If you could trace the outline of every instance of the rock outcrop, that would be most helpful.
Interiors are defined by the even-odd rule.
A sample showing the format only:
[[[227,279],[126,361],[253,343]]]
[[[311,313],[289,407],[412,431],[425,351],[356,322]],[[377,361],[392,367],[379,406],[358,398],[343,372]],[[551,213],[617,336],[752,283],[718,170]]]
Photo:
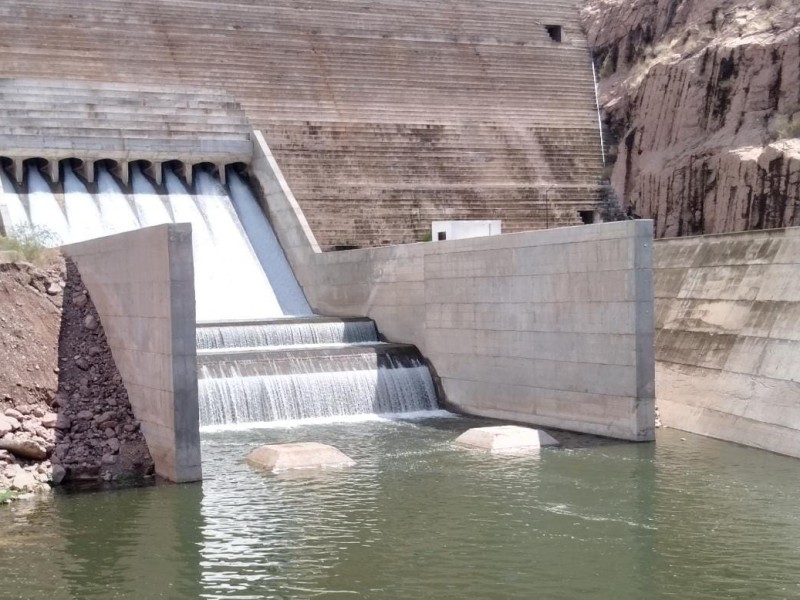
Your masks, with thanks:
[[[655,219],[657,237],[726,232],[800,225],[800,5],[794,0],[588,0],[583,11],[583,20],[600,74],[599,92],[611,138],[610,154],[615,161],[611,183],[623,204],[639,216]]]

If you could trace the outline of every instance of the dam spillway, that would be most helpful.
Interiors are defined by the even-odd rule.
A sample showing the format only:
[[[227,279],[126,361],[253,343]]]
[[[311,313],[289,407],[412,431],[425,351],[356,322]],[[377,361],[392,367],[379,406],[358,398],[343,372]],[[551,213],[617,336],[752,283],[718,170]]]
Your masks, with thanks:
[[[1,203],[7,216],[3,226],[11,233],[29,231],[53,245],[68,244],[165,223],[191,222],[195,273],[199,404],[201,427],[350,417],[367,414],[396,414],[437,409],[436,391],[427,367],[414,346],[380,342],[374,322],[361,318],[328,318],[314,315],[273,231],[244,175],[230,168],[224,182],[210,169],[197,169],[190,184],[175,167],[165,166],[160,186],[137,162],[130,165],[130,182],[123,182],[102,162],[97,165],[95,183],[86,183],[70,161],[63,161],[58,183],[51,181],[38,162],[27,163],[22,184],[14,187],[8,174],[0,169]]]
[[[313,314],[270,227],[249,187],[240,175],[231,170],[228,186],[224,186],[211,172],[200,169],[191,187],[172,169],[165,168],[162,194],[158,192],[154,184],[136,165],[132,165],[130,186],[126,186],[101,165],[97,170],[96,184],[90,185],[84,182],[65,161],[62,186],[53,186],[35,164],[28,164],[23,184],[18,191],[7,175],[1,171],[2,203],[7,206],[10,222],[4,225],[10,233],[32,227],[33,232],[44,232],[50,245],[68,244],[163,223],[188,222],[192,224],[197,312],[198,321],[306,316]]]
[[[308,420],[330,420],[367,414],[399,414],[433,410],[437,408],[436,392],[428,369],[413,346],[378,342],[375,324],[367,319],[340,320],[320,318],[231,325],[202,324],[197,328],[201,426]]]

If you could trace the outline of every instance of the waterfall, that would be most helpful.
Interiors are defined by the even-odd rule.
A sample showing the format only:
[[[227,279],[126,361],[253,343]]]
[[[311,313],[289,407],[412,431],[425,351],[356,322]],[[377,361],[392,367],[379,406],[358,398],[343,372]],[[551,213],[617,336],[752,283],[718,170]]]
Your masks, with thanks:
[[[379,342],[374,322],[368,319],[340,319],[318,317],[244,324],[225,323],[205,324],[197,328],[201,426],[210,426],[315,419],[339,419],[358,415],[407,413],[433,410],[437,408],[436,394],[430,373],[416,349],[411,346]]]
[[[0,169],[0,210],[0,218],[4,215],[8,218],[10,222],[5,224],[7,233],[15,227],[24,227],[30,224],[29,218],[26,210],[19,196],[10,180],[2,169]]]
[[[28,198],[30,223],[53,234],[53,242],[57,245],[73,241],[68,222],[52,190],[39,171],[34,165],[29,165],[27,171]],[[11,225],[16,226],[17,222]]]
[[[130,172],[134,203],[137,211],[139,221],[143,228],[172,222],[172,219],[163,199],[158,193],[153,185],[150,181],[142,172],[138,165],[134,164],[131,168]]]
[[[350,344],[377,342],[377,334],[374,323],[370,320],[335,320],[317,319],[305,321],[294,320],[283,323],[277,322],[247,326],[237,325],[201,326],[197,328],[197,347],[199,351],[240,348],[286,347],[295,346]]]
[[[141,226],[129,202],[128,198],[115,178],[106,168],[101,166],[97,171],[98,198],[103,226],[103,235],[109,235],[134,230]]]
[[[0,171],[0,201],[7,231],[30,224],[51,233],[53,245],[73,243],[144,227],[173,222],[188,222],[192,224],[197,312],[198,321],[263,319],[312,314],[272,230],[252,193],[241,178],[233,174],[236,208],[230,194],[210,172],[199,171],[195,183],[196,193],[192,192],[172,169],[165,169],[165,193],[160,193],[136,164],[131,166],[131,194],[127,193],[111,172],[103,165],[98,166],[96,187],[94,191],[81,180],[69,164],[64,163],[63,204],[36,165],[27,165],[25,190],[18,194],[5,172]],[[248,222],[247,231],[240,220],[240,212]],[[250,239],[256,240],[257,253]]]
[[[368,414],[395,414],[437,409],[436,393],[427,367],[419,363],[417,366],[401,368],[383,367],[346,371],[275,374],[256,376],[241,376],[234,367],[227,377],[207,377],[202,373],[199,381],[200,397],[200,426],[242,423],[261,423],[271,421],[289,421],[338,417]]]
[[[66,165],[64,169],[63,185],[64,189],[64,202],[66,210],[66,217],[69,224],[69,238],[67,242],[77,241],[99,237],[105,235],[103,223],[98,205],[92,194],[88,193],[84,184],[74,172],[71,166]]]

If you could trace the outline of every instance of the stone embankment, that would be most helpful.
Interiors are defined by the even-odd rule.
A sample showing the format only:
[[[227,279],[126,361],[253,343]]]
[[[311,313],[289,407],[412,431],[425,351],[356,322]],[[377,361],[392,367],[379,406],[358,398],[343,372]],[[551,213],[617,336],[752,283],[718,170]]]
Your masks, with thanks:
[[[70,481],[104,481],[152,474],[153,464],[133,413],[96,312],[74,265],[60,261],[49,269],[41,269],[26,263],[0,264],[0,497],[48,490],[53,485]]]
[[[599,98],[611,133],[612,184],[623,205],[642,217],[654,219],[656,237],[719,233],[800,225],[800,5],[794,0],[587,0],[583,12],[583,21],[600,75]]]

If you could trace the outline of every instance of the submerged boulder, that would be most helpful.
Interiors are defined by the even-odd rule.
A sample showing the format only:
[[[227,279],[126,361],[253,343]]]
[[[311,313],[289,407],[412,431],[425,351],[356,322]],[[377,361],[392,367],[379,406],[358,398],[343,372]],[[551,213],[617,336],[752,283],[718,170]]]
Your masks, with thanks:
[[[307,442],[305,443],[296,443],[269,445],[265,445],[255,449],[247,456],[246,461],[250,466],[272,472],[278,472],[293,469],[307,469],[340,468],[352,466],[355,462],[335,447],[315,442]]]
[[[547,433],[533,428],[517,426],[494,426],[490,427],[472,428],[460,435],[455,441],[459,445],[483,449],[494,453],[509,452],[521,452],[535,450],[545,446],[558,446],[559,442]]]

